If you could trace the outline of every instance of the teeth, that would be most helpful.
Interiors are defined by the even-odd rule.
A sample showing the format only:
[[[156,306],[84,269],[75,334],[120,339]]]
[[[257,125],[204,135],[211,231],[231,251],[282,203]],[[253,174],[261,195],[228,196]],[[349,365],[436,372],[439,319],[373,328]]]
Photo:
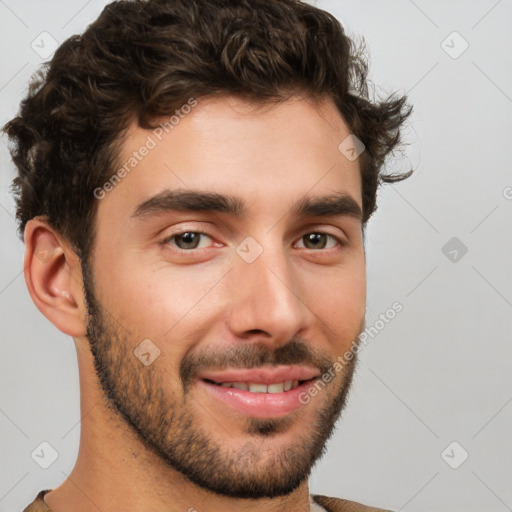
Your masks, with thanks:
[[[266,393],[267,391],[267,385],[263,384],[255,383],[249,383],[248,389],[250,392],[257,393]]]
[[[267,392],[270,393],[282,393],[284,390],[284,383],[280,383],[276,384],[272,384],[268,385]]]
[[[259,383],[235,382],[225,382],[218,384],[222,387],[231,388],[235,388],[240,390],[249,391],[255,393],[279,393],[284,392],[297,387],[299,383],[298,379],[293,381],[286,381],[279,383],[274,383],[267,385]]]

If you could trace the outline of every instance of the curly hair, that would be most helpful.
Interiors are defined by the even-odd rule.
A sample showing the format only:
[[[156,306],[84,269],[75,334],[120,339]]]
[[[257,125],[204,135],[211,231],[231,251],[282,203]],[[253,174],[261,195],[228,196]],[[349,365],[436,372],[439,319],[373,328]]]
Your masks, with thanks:
[[[49,224],[70,242],[81,259],[88,258],[94,239],[98,200],[92,192],[115,172],[123,135],[134,120],[143,128],[154,128],[156,120],[180,107],[189,99],[222,94],[242,95],[258,101],[283,101],[299,91],[311,98],[331,98],[352,133],[364,143],[365,149],[359,159],[362,182],[363,227],[376,208],[377,187],[383,182],[400,181],[412,173],[385,175],[381,172],[387,157],[401,141],[400,128],[412,111],[404,96],[390,95],[386,100],[371,102],[368,93],[368,65],[364,44],[358,45],[348,37],[338,20],[329,13],[298,0],[121,0],[109,4],[83,34],[70,37],[58,48],[53,57],[32,79],[28,93],[21,103],[18,115],[3,127],[11,142],[11,155],[18,171],[12,186],[16,201],[18,232],[22,238],[26,223],[36,216],[44,216]]]

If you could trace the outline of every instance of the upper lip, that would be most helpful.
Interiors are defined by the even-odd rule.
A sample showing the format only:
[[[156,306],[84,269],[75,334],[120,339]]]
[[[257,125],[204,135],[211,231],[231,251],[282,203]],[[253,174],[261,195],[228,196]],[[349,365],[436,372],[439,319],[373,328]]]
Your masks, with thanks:
[[[266,384],[279,383],[287,381],[303,381],[312,379],[319,376],[319,370],[311,367],[295,366],[281,366],[270,368],[236,369],[230,369],[219,371],[206,371],[198,375],[198,378],[211,380],[217,383],[230,382],[242,382]]]

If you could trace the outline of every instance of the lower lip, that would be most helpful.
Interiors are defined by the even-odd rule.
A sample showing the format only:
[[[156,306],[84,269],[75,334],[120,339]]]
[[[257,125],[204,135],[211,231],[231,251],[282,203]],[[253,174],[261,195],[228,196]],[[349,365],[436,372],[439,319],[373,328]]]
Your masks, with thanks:
[[[305,382],[294,388],[285,392],[275,393],[255,393],[248,391],[225,387],[209,383],[203,380],[197,381],[207,392],[237,411],[247,416],[255,417],[276,418],[289,414],[298,409],[304,405],[299,399],[302,393],[306,392],[314,383],[314,379]]]

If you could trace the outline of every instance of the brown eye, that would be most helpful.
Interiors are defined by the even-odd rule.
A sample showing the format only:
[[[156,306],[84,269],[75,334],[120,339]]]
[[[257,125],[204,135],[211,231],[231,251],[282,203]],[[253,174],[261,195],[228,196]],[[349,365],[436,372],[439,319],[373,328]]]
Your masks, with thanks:
[[[175,234],[170,237],[163,242],[169,243],[173,242],[173,245],[182,250],[190,250],[197,249],[201,242],[202,237],[206,238],[210,238],[206,234],[199,232],[192,232],[189,231],[181,233]]]
[[[309,233],[303,236],[301,239],[306,249],[320,249],[331,248],[335,246],[340,243],[338,239],[332,235],[326,233],[318,232],[312,232],[314,233]],[[333,240],[334,244],[328,247],[327,246],[329,239]]]

